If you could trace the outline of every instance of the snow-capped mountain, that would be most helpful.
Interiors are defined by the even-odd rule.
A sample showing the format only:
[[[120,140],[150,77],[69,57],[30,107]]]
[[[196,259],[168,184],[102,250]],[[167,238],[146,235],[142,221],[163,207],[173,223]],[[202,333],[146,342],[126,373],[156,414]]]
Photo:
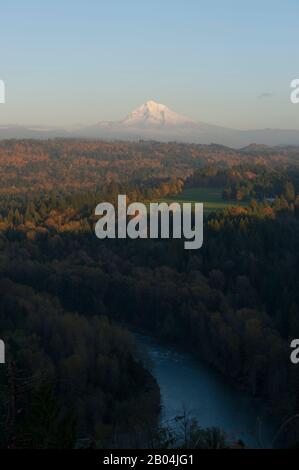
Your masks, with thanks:
[[[126,126],[136,127],[157,126],[173,126],[187,124],[192,122],[190,119],[175,112],[170,109],[165,105],[156,102],[152,100],[150,100],[129,114],[121,123]]]
[[[150,100],[145,103],[129,114],[122,120],[101,122],[87,127],[77,126],[69,129],[53,128],[46,128],[35,126],[22,126],[0,125],[0,139],[25,138],[44,139],[58,137],[102,139],[111,140],[115,139],[122,140],[154,140],[163,142],[172,141],[205,144],[215,143],[235,147],[243,147],[253,143],[271,145],[299,145],[299,130],[268,129],[248,130],[237,130],[194,121],[169,109],[166,105]]]

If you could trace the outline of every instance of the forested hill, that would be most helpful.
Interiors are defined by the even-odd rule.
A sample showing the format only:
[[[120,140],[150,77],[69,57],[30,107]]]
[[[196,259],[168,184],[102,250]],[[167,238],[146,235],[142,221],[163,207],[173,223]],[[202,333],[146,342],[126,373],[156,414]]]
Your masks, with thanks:
[[[159,409],[159,394],[155,382],[139,361],[133,342],[124,327],[140,328],[190,350],[195,357],[203,357],[226,377],[267,403],[272,413],[283,419],[298,412],[298,371],[290,362],[290,339],[299,336],[299,259],[299,193],[296,149],[263,149],[253,154],[220,147],[149,143],[131,144],[69,141],[15,142],[0,143],[1,200],[0,233],[0,316],[1,336],[6,339],[9,367],[1,376],[3,396],[1,414],[2,446],[28,447],[50,447],[61,441],[65,447],[72,446],[81,439],[113,445],[140,438],[140,429],[146,426],[148,446],[157,421]],[[230,197],[238,199],[241,193],[247,207],[236,207],[210,214],[206,219],[203,249],[192,252],[184,249],[181,240],[98,240],[94,233],[94,206],[103,200],[114,201],[120,191],[128,195],[130,200],[148,200],[181,193],[187,185],[216,185],[224,192],[231,190]],[[298,427],[287,429],[287,444],[297,442]]]
[[[204,167],[216,165],[220,168],[228,168],[245,163],[257,165],[261,168],[293,166],[297,166],[299,161],[299,149],[295,147],[285,148],[273,148],[269,147],[244,149],[240,151],[217,145],[193,145],[172,143],[166,144],[155,142],[141,142],[137,143],[119,142],[82,141],[68,140],[32,141],[28,140],[20,141],[16,140],[0,142],[0,162],[1,194],[17,194],[42,190],[48,192],[53,190],[62,191],[81,191],[94,190],[111,183],[119,183],[146,182],[158,179],[183,178],[192,175],[194,170]]]

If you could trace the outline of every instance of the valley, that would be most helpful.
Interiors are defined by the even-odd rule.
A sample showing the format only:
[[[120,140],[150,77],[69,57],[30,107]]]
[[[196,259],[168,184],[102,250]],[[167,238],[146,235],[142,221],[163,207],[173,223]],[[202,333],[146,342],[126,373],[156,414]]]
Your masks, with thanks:
[[[290,358],[289,338],[299,337],[298,321],[299,157],[298,148],[272,148],[255,146],[239,151],[221,146],[201,146],[181,144],[104,142],[67,140],[49,141],[6,141],[0,143],[1,210],[0,219],[0,291],[0,313],[1,337],[5,343],[7,369],[1,369],[2,403],[11,403],[8,408],[1,408],[2,430],[9,422],[9,430],[0,434],[1,446],[56,446],[58,441],[65,448],[76,446],[78,442],[88,446],[169,448],[181,445],[170,429],[160,423],[164,376],[156,375],[138,359],[136,342],[128,330],[141,329],[156,341],[171,344],[174,351],[184,350],[194,362],[185,369],[189,359],[169,377],[174,391],[181,387],[180,374],[195,375],[189,385],[189,391],[195,387],[199,398],[204,391],[199,386],[205,383],[216,401],[207,401],[202,412],[198,408],[185,445],[229,447],[231,443],[225,432],[241,439],[244,430],[239,427],[239,419],[247,421],[246,404],[239,418],[233,404],[238,402],[232,388],[224,388],[232,382],[238,397],[245,395],[251,400],[262,402],[271,412],[270,420],[280,423],[298,412],[298,373]],[[100,200],[116,205],[119,194],[126,194],[130,203],[163,200],[184,202],[198,198],[209,205],[204,226],[204,244],[199,250],[185,250],[182,239],[116,239],[98,240],[94,233],[95,222],[94,209]],[[276,441],[275,446],[290,447],[298,442],[298,424],[293,419]],[[51,422],[51,435],[45,439],[40,431]],[[210,382],[213,372],[220,374],[222,383]],[[167,369],[176,364],[177,355],[171,353]],[[15,408],[27,410],[19,416],[8,414]],[[204,362],[210,372],[194,372]],[[48,404],[41,412],[40,403]],[[9,392],[15,386],[15,395]]]

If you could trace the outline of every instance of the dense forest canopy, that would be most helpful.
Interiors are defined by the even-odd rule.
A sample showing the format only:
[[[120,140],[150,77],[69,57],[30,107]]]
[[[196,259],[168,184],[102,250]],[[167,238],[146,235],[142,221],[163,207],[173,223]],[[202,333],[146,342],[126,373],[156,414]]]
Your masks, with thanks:
[[[218,145],[199,145],[172,143],[163,143],[142,141],[138,143],[67,140],[58,139],[45,141],[26,141],[12,140],[0,142],[0,162],[1,194],[16,194],[28,191],[42,190],[46,192],[53,190],[66,191],[81,190],[79,191],[95,190],[112,182],[132,183],[165,178],[185,178],[193,173],[195,169],[216,165],[220,168],[226,169],[242,164],[257,166],[266,169],[289,171],[298,168],[299,160],[299,149],[295,147],[285,148],[278,148],[249,146],[241,150],[236,150]]]
[[[132,338],[125,327],[141,328],[160,338],[189,349],[195,357],[202,357],[217,369],[256,397],[263,398],[281,419],[299,411],[298,373],[289,360],[289,340],[299,336],[299,254],[299,149],[250,146],[241,150],[233,150],[226,147],[149,142],[132,143],[67,140],[47,141],[5,141],[0,143],[0,293],[0,320],[1,336],[7,343],[8,367],[1,370],[2,395],[1,424],[1,445],[5,447],[71,447],[85,439],[98,445],[159,444],[156,430],[160,404],[157,384],[141,363]],[[220,187],[224,199],[248,201],[247,207],[233,207],[206,216],[203,249],[187,253],[181,240],[97,240],[94,234],[94,211],[96,204],[104,200],[115,202],[118,194],[127,194],[130,201],[146,201],[180,194],[186,187]],[[298,427],[289,430],[289,443],[298,440]]]

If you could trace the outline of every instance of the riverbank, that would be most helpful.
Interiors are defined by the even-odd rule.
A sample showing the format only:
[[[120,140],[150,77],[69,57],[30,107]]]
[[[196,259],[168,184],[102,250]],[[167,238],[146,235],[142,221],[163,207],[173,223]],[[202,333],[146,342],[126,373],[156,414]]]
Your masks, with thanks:
[[[204,428],[211,427],[221,428],[226,434],[229,442],[243,441],[248,448],[271,448],[275,430],[274,424],[269,417],[265,406],[257,400],[253,399],[246,393],[234,387],[212,368],[202,361],[193,359],[191,355],[185,352],[179,352],[171,346],[167,346],[152,337],[139,333],[135,333],[136,342],[145,355],[146,367],[148,367],[155,378],[160,388],[162,403],[161,423],[171,427],[175,426],[175,418],[184,412],[197,419],[199,425]]]

